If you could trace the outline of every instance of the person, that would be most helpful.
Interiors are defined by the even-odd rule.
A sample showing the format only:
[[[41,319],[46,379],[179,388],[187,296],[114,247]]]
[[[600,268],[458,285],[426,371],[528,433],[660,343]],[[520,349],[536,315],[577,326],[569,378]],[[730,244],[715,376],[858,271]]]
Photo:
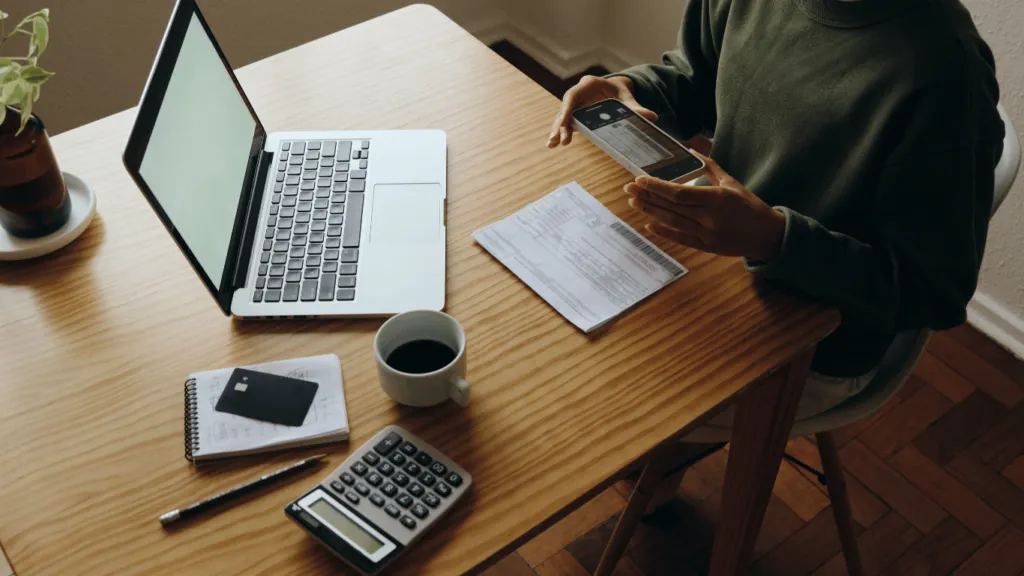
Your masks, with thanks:
[[[966,9],[955,0],[690,0],[685,7],[677,48],[665,53],[660,64],[641,65],[603,78],[587,76],[566,92],[547,144],[552,148],[572,142],[571,110],[611,97],[683,140],[702,134],[714,136],[705,176],[696,186],[641,176],[624,186],[631,205],[651,218],[647,230],[679,244],[722,255],[743,257],[748,270],[769,282],[840,309],[841,326],[818,345],[797,413],[797,419],[827,411],[863,389],[898,332],[919,329],[945,330],[965,322],[967,304],[976,289],[993,197],[994,169],[1001,152],[1004,128],[996,108],[999,93],[991,51],[977,32]],[[725,413],[710,424],[728,426],[732,415]]]

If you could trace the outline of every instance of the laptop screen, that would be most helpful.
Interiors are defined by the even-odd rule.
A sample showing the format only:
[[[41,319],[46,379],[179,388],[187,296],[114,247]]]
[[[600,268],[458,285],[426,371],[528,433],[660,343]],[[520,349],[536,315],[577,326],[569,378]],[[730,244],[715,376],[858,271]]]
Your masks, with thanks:
[[[193,12],[175,63],[146,148],[138,172],[203,270],[216,285],[223,276],[228,250],[257,124],[197,16]]]

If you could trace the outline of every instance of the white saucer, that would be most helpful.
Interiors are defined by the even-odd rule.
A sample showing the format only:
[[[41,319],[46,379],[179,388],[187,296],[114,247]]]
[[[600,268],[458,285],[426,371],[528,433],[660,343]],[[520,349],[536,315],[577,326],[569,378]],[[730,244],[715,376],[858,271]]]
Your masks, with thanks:
[[[55,251],[67,245],[81,235],[91,222],[96,212],[96,197],[92,188],[83,180],[69,172],[62,172],[72,205],[70,217],[63,227],[48,235],[37,238],[21,238],[10,234],[0,225],[0,261],[24,260],[41,256]]]

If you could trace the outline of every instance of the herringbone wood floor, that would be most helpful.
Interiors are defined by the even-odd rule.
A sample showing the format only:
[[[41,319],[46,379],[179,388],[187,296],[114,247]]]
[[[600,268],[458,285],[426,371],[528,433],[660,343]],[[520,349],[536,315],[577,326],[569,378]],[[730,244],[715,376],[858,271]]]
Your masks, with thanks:
[[[835,432],[846,472],[865,570],[870,574],[1024,576],[1024,364],[974,329],[966,326],[934,336],[922,361],[897,396],[871,418]],[[676,499],[640,526],[617,570],[617,576],[702,575],[706,570],[727,455],[721,451],[694,466],[686,476]],[[845,574],[828,497],[813,475],[785,462],[780,470],[757,545],[752,574],[788,576]],[[610,488],[491,568],[486,576],[574,576],[592,573],[626,498]],[[568,87],[505,42],[494,49],[558,96]],[[787,452],[821,469],[812,438],[793,438]]]

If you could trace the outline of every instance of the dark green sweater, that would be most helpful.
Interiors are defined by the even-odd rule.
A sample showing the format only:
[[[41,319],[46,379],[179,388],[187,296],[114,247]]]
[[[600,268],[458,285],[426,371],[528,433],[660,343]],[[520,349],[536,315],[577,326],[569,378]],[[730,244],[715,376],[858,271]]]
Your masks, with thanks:
[[[898,331],[923,328],[944,329],[961,324],[977,283],[993,196],[994,169],[1002,148],[1003,126],[996,109],[998,94],[992,55],[963,7],[955,0],[732,0],[691,0],[685,10],[677,49],[664,54],[662,64],[634,67],[622,73],[633,80],[638,102],[660,114],[659,124],[686,139],[700,132],[714,137],[712,158],[751,191],[786,214],[786,233],[780,253],[769,263],[747,262],[748,268],[774,284],[840,308],[843,318],[840,328],[819,345],[812,369],[830,376],[859,376],[876,366]]]

